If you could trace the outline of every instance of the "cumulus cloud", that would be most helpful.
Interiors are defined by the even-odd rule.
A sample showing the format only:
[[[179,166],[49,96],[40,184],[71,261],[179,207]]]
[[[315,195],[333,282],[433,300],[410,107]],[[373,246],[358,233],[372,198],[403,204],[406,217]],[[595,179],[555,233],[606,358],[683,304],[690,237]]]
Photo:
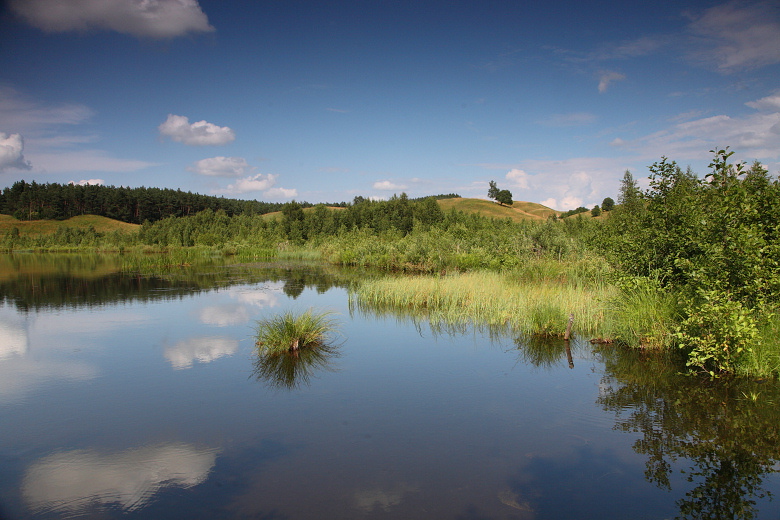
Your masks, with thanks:
[[[27,170],[31,169],[31,165],[29,161],[25,160],[23,153],[24,147],[24,141],[21,135],[17,133],[13,134],[7,134],[0,131],[0,171],[11,168],[22,169]]]
[[[744,103],[749,107],[753,108],[757,110],[766,111],[780,111],[780,93],[776,93],[774,94],[755,101]]]
[[[602,71],[599,76],[599,81],[598,90],[600,94],[606,92],[610,84],[615,81],[620,81],[626,79],[624,74],[612,71]]]
[[[378,181],[373,184],[373,188],[379,190],[384,190],[388,191],[397,190],[402,190],[407,189],[407,185],[396,184],[388,180],[384,180],[382,181]]]
[[[524,170],[518,169],[512,169],[505,176],[508,181],[510,181],[512,187],[523,189],[529,189],[529,176]]]
[[[750,4],[737,1],[732,1],[727,3],[707,9],[702,14],[689,16],[692,20],[689,29],[694,38],[693,43],[694,49],[689,53],[689,57],[704,64],[712,65],[725,74],[780,63],[780,13],[775,2],[767,1]]]
[[[175,141],[188,145],[194,146],[217,145],[223,145],[233,141],[235,137],[234,131],[228,127],[221,127],[205,121],[200,121],[190,124],[188,118],[184,116],[169,114],[165,122],[159,125],[158,129],[161,135],[169,137]]]
[[[187,169],[201,175],[223,177],[240,177],[253,169],[244,158],[238,157],[230,157],[218,156],[211,158],[203,159],[196,162]]]
[[[71,184],[83,186],[88,185],[104,185],[105,181],[102,179],[89,179],[85,180],[75,181],[70,181],[69,184]]]
[[[214,31],[197,0],[10,0],[11,9],[33,26],[47,32],[60,32],[98,30],[108,30],[143,38],[166,39],[193,33]]]
[[[238,180],[234,183],[227,186],[227,188],[221,190],[217,190],[217,192],[227,194],[238,194],[256,191],[264,191],[273,187],[276,181],[277,175],[271,174],[256,174],[256,175],[243,178]]]
[[[264,192],[264,196],[268,198],[275,199],[280,199],[296,197],[298,194],[297,189],[289,189],[278,187],[276,188],[272,188]]]

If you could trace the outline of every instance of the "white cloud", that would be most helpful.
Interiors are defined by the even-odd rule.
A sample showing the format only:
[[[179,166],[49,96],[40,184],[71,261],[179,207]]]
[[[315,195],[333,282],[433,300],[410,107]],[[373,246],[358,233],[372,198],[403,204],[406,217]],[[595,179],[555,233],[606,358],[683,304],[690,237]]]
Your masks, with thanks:
[[[105,181],[102,179],[89,179],[85,180],[75,181],[70,181],[69,184],[71,184],[83,186],[88,185],[104,185]]]
[[[708,151],[716,147],[729,146],[740,155],[746,157],[751,161],[755,159],[775,159],[780,157],[780,107],[775,107],[779,100],[775,94],[746,104],[758,112],[741,117],[734,117],[724,114],[682,122],[665,129],[632,141],[626,141],[626,147],[634,150],[643,157],[658,159],[663,155],[678,161],[687,160],[704,160],[710,156]]]
[[[234,131],[228,127],[221,127],[205,121],[200,121],[190,124],[188,118],[184,116],[169,114],[165,122],[159,125],[158,129],[162,135],[171,137],[175,141],[192,146],[223,145],[233,141],[235,137]]]
[[[615,81],[620,81],[626,79],[624,74],[612,71],[604,71],[599,74],[599,81],[598,90],[600,94],[606,92],[610,84]]]
[[[0,131],[0,171],[10,168],[23,169],[27,170],[31,169],[31,164],[25,159],[23,154],[24,146],[24,141],[21,135],[17,133],[13,134],[7,134]]]
[[[765,97],[756,101],[744,103],[749,107],[753,108],[757,110],[766,111],[780,111],[780,92],[772,95]]]
[[[238,157],[230,157],[218,156],[197,161],[187,169],[201,175],[224,177],[240,177],[253,169],[244,158]]]
[[[230,292],[230,296],[243,303],[261,307],[276,307],[279,303],[279,295],[283,293],[283,284],[271,284],[265,290],[233,289]]]
[[[270,190],[276,182],[277,175],[271,174],[258,174],[256,175],[247,177],[237,180],[234,184],[229,184],[225,189],[215,190],[216,193],[220,193],[234,195],[250,192]]]
[[[516,169],[511,169],[506,175],[506,179],[510,182],[512,187],[522,189],[529,189],[529,176],[524,170]]]
[[[296,197],[298,194],[297,189],[289,189],[278,187],[276,188],[272,188],[264,192],[264,196],[268,198],[275,199],[280,199]]]
[[[22,132],[29,133],[35,129],[57,125],[78,125],[92,117],[94,112],[86,106],[78,104],[69,104],[47,105],[30,100],[11,87],[0,87],[0,119],[7,128]]]
[[[210,32],[214,30],[196,0],[11,0],[10,7],[31,25],[47,32],[85,31],[95,29],[110,30],[138,37],[151,38],[171,38],[184,35],[191,32]]]
[[[33,510],[79,513],[96,504],[118,504],[127,511],[139,510],[151,500],[156,492],[166,486],[177,486],[189,488],[204,482],[216,461],[217,450],[200,448],[184,443],[171,443],[128,450],[116,453],[101,453],[94,450],[77,450],[57,452],[33,463],[25,473],[21,488],[24,499]]]
[[[229,356],[235,353],[238,349],[238,341],[232,338],[218,337],[200,337],[181,341],[172,347],[166,348],[164,356],[171,364],[174,369],[187,369],[192,367],[195,361],[202,363],[209,363],[224,356]]]
[[[388,191],[397,190],[402,190],[407,189],[407,185],[396,184],[388,180],[384,180],[382,181],[378,181],[373,184],[373,188],[379,190],[384,190]]]
[[[722,72],[729,73],[780,63],[780,14],[776,2],[766,1],[749,4],[737,1],[730,2],[707,9],[701,15],[693,16],[689,29],[694,39],[692,44],[695,48],[688,54],[691,59],[706,64],[713,65]]]

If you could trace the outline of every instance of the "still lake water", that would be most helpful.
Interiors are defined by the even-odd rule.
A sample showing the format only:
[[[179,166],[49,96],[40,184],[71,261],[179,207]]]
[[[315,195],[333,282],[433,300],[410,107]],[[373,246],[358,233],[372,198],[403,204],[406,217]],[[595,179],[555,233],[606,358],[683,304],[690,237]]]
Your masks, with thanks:
[[[348,284],[361,273],[328,267],[279,265],[197,266],[160,277],[120,274],[118,257],[38,256],[16,254],[0,258],[0,519],[122,518],[157,519],[317,519],[322,518],[475,519],[580,519],[779,518],[780,506],[766,494],[780,491],[777,473],[780,450],[780,394],[774,382],[708,383],[690,378],[652,375],[667,368],[662,360],[622,356],[612,348],[597,353],[589,343],[537,342],[469,327],[443,333],[417,321],[359,310],[349,302]],[[255,321],[290,309],[303,311],[309,308],[338,312],[341,336],[325,363],[302,368],[294,381],[261,374],[253,338]]]

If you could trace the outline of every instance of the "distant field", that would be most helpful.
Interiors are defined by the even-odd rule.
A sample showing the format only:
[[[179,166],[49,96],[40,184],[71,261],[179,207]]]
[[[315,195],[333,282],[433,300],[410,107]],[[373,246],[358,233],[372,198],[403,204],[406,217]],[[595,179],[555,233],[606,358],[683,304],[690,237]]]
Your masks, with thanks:
[[[96,231],[104,233],[117,230],[125,232],[130,232],[138,230],[140,226],[136,224],[130,224],[104,217],[92,215],[85,215],[74,217],[65,221],[47,220],[21,221],[9,215],[0,215],[0,234],[5,234],[15,227],[19,229],[21,235],[42,235],[54,233],[59,226],[64,226],[85,229],[92,225]]]
[[[560,214],[557,211],[537,203],[517,201],[511,206],[502,206],[498,204],[487,200],[471,198],[453,198],[438,200],[439,205],[445,212],[454,209],[468,213],[476,213],[495,218],[509,218],[514,221],[533,220],[545,220],[550,216]]]

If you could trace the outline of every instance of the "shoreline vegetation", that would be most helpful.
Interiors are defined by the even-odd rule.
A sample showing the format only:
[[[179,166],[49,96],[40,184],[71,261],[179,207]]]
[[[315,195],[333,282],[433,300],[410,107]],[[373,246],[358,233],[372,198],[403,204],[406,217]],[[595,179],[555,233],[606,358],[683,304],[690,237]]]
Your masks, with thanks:
[[[498,326],[526,336],[563,336],[570,315],[574,314],[574,334],[597,342],[614,343],[645,351],[681,351],[692,373],[765,377],[780,375],[780,206],[780,184],[760,165],[731,164],[729,149],[714,150],[710,173],[701,178],[665,158],[651,166],[649,188],[642,192],[628,171],[620,184],[618,203],[611,211],[581,212],[564,218],[544,206],[515,202],[516,208],[450,195],[411,200],[404,194],[382,202],[357,197],[352,202],[331,206],[289,202],[265,214],[232,205],[234,213],[208,208],[187,216],[169,216],[137,225],[99,217],[78,216],[68,221],[20,221],[9,215],[47,213],[47,200],[24,199],[25,185],[3,190],[0,205],[0,249],[5,251],[122,252],[124,271],[145,272],[194,265],[211,256],[224,256],[239,264],[265,260],[310,260],[340,265],[377,268],[386,274],[368,277],[350,289],[351,303],[360,308],[423,315],[433,323]]]

